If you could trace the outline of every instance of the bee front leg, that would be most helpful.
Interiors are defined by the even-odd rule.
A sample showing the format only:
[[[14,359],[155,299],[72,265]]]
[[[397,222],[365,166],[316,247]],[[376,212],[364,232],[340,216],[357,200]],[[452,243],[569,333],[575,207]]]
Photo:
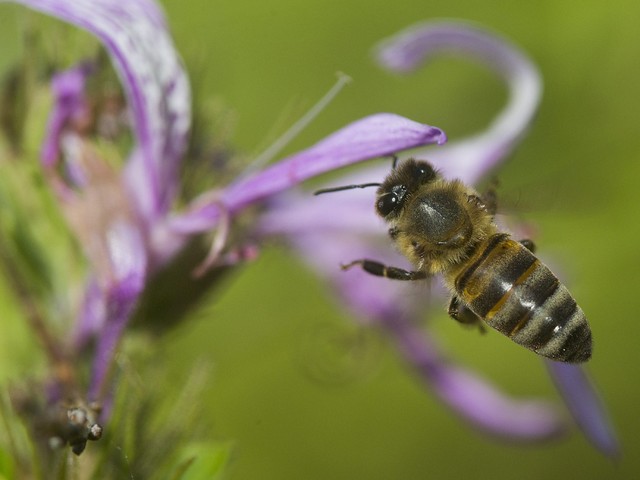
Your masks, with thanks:
[[[455,294],[451,299],[448,309],[449,316],[461,324],[470,325],[477,325],[482,333],[486,332],[484,325],[480,318],[464,305]]]
[[[483,197],[487,212],[493,216],[496,214],[498,206],[498,194],[497,192],[499,184],[497,177],[493,177],[486,191],[483,195]]]
[[[483,210],[492,216],[495,216],[497,211],[497,181],[498,180],[494,179],[485,193],[480,197],[477,195],[472,194],[467,196],[467,201],[476,205],[479,209]]]
[[[379,262],[367,259],[360,259],[341,266],[342,270],[347,270],[357,265],[361,267],[365,271],[370,274],[396,280],[414,281],[424,279],[428,277],[427,273],[422,271],[410,271],[395,267],[385,265]]]

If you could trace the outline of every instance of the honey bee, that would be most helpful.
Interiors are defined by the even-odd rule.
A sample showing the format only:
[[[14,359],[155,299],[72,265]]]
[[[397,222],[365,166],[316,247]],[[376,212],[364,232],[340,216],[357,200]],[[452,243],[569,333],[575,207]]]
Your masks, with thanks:
[[[395,157],[393,169],[383,182],[344,186],[320,190],[316,194],[359,188],[378,186],[375,209],[389,226],[388,234],[398,249],[415,267],[414,272],[386,265],[370,259],[359,259],[342,266],[344,270],[357,266],[370,274],[397,280],[411,281],[424,279],[439,274],[452,295],[448,310],[449,315],[460,322],[481,324],[481,320],[519,344],[543,356],[556,361],[575,363],[586,362],[591,356],[592,346],[591,331],[583,312],[567,289],[549,269],[534,254],[534,244],[529,240],[514,241],[507,233],[501,232],[494,222],[495,208],[494,194],[485,195],[485,201],[477,191],[458,180],[445,180],[428,162],[409,159],[398,165]]]

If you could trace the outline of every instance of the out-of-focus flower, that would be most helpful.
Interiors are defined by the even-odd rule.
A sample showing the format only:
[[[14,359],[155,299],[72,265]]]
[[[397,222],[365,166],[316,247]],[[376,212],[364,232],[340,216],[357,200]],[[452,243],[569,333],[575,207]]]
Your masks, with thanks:
[[[179,212],[175,205],[180,186],[179,166],[185,154],[191,123],[191,96],[188,78],[172,42],[164,16],[152,0],[133,0],[125,3],[115,0],[14,0],[19,3],[76,25],[97,37],[104,46],[121,81],[135,145],[118,168],[107,159],[90,127],[92,106],[86,87],[96,67],[90,60],[54,76],[53,85],[54,104],[42,150],[42,166],[64,214],[89,262],[89,275],[84,288],[84,300],[70,338],[57,340],[66,347],[65,358],[77,360],[87,350],[93,351],[93,365],[84,397],[93,401],[110,401],[110,371],[121,336],[151,279],[179,255],[196,235],[216,230],[207,268],[226,251],[229,259],[241,259],[242,243],[227,245],[228,233],[234,219],[252,204],[263,207],[251,236],[286,235],[306,258],[310,258],[320,274],[332,280],[352,310],[386,328],[397,341],[401,351],[440,397],[475,424],[495,434],[518,439],[541,439],[557,434],[564,426],[554,410],[542,401],[512,401],[467,371],[444,360],[431,340],[416,329],[413,317],[423,308],[417,301],[399,309],[398,286],[379,283],[354,272],[342,275],[336,267],[341,260],[365,256],[386,259],[391,254],[373,215],[371,196],[364,191],[348,201],[329,196],[320,200],[282,193],[314,176],[367,159],[394,154],[407,149],[447,142],[442,130],[387,113],[372,115],[350,124],[311,147],[269,167],[210,190],[192,200]],[[447,175],[454,175],[472,183],[502,159],[519,140],[530,121],[540,98],[540,82],[534,66],[515,47],[481,30],[457,24],[442,24],[414,29],[379,47],[380,56],[388,67],[406,71],[415,68],[426,54],[450,47],[470,54],[500,71],[510,87],[511,99],[507,108],[486,132],[429,155]],[[58,376],[50,391],[51,403],[80,393],[68,391],[83,382],[69,376]],[[64,439],[80,446],[97,431],[92,422],[84,422]],[[366,173],[377,181],[385,174],[380,169]],[[597,409],[590,408],[592,415],[601,415]],[[103,419],[108,417],[109,408],[104,408]]]
[[[360,258],[377,259],[388,265],[411,268],[406,259],[390,249],[385,227],[374,211],[374,191],[357,189],[341,195],[337,194],[313,197],[307,192],[292,192],[273,199],[267,213],[261,217],[260,230],[267,235],[282,235],[316,271],[333,285],[337,294],[361,321],[377,323],[395,339],[400,352],[430,388],[455,411],[481,429],[495,435],[514,440],[537,440],[561,434],[567,425],[548,402],[534,400],[517,400],[508,397],[470,371],[454,364],[441,353],[428,332],[418,327],[418,319],[430,303],[430,296],[422,292],[411,296],[405,284],[374,277],[358,269],[344,272],[338,266]],[[536,112],[542,94],[542,83],[537,69],[524,53],[505,39],[476,26],[454,22],[432,22],[414,26],[380,44],[375,51],[383,67],[405,73],[414,70],[430,56],[444,52],[459,54],[480,62],[499,74],[509,88],[509,103],[485,131],[434,150],[412,152],[411,157],[428,158],[446,177],[462,179],[465,183],[475,183],[512,152],[527,130]],[[573,365],[549,367],[572,414],[590,440],[604,453],[614,456],[618,449],[617,442],[600,404],[581,367]],[[332,182],[337,186],[381,181],[389,172],[390,164],[364,169]]]

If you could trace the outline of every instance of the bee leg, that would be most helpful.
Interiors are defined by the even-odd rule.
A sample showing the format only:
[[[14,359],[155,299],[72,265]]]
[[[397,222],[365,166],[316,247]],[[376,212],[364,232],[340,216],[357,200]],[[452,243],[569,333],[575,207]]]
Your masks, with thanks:
[[[459,298],[454,295],[451,299],[448,309],[449,316],[460,323],[466,325],[477,325],[481,333],[485,333],[486,331],[483,323],[479,317],[463,304],[461,303]]]
[[[424,271],[410,271],[395,267],[385,265],[379,262],[367,259],[360,259],[341,266],[342,270],[347,270],[357,265],[358,265],[365,271],[370,274],[396,280],[403,280],[408,281],[421,280],[426,278],[429,276]]]
[[[467,199],[468,203],[472,203],[476,205],[479,209],[483,210],[488,211],[487,206],[483,200],[483,199],[476,195],[468,195]]]
[[[485,193],[480,197],[476,195],[469,195],[467,201],[473,203],[480,209],[485,211],[492,216],[495,216],[497,209],[497,194],[498,180],[494,177],[488,187]]]
[[[493,216],[495,216],[497,209],[498,199],[497,190],[499,183],[497,178],[493,177],[486,191],[483,196],[484,203],[487,212]]]
[[[523,239],[519,241],[523,246],[533,253],[535,253],[535,245],[533,241],[529,239]]]
[[[473,203],[477,208],[486,212],[493,217],[495,216],[497,207],[495,195],[490,193],[485,194],[482,198],[476,195],[468,195],[467,199],[468,203]]]

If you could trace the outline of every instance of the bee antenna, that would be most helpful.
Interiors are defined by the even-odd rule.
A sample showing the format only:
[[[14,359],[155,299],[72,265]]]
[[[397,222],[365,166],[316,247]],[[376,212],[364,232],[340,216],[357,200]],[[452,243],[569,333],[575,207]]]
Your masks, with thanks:
[[[335,192],[359,188],[376,187],[381,186],[381,183],[366,183],[364,184],[356,184],[337,187],[322,189],[315,191],[313,195],[318,195],[322,194]]]

